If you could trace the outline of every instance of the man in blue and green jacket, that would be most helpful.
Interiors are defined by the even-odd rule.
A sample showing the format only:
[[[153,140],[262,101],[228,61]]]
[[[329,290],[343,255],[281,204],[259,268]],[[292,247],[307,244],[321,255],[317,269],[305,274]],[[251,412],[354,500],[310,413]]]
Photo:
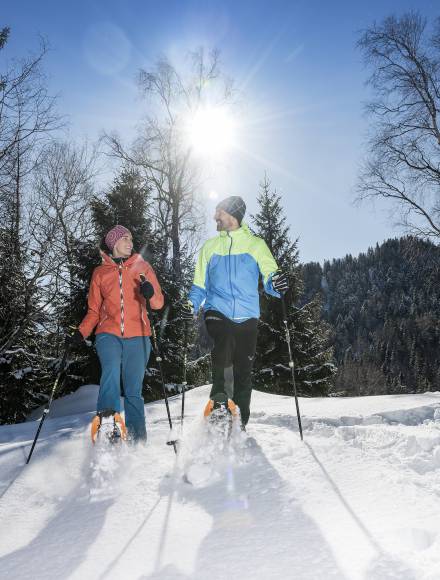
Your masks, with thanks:
[[[212,375],[213,383],[210,396],[211,400],[216,394],[225,392],[225,369],[232,366],[233,370],[234,388],[233,400],[240,409],[243,428],[248,423],[250,412],[250,404],[252,388],[251,375],[256,349],[258,320],[260,312],[258,286],[260,273],[266,293],[278,297],[287,290],[287,277],[279,271],[276,262],[264,240],[252,234],[242,221],[247,207],[240,196],[232,196],[218,203],[214,217],[219,235],[205,242],[200,252],[195,271],[194,281],[182,314],[184,318],[191,318],[203,304],[207,330],[214,342],[212,353]]]

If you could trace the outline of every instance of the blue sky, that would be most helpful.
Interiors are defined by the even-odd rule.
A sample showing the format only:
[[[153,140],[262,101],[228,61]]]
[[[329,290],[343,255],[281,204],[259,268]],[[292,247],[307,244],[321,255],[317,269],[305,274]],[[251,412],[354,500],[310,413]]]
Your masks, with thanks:
[[[15,1],[2,6],[0,26],[11,26],[11,38],[4,58],[20,57],[38,46],[38,35],[44,35],[52,47],[44,65],[52,92],[59,94],[59,110],[69,118],[71,138],[95,140],[103,130],[117,130],[128,142],[134,134],[134,126],[146,110],[136,88],[135,76],[139,68],[151,66],[161,53],[176,59],[200,46],[220,49],[224,70],[241,90],[242,110],[250,122],[243,136],[243,146],[210,170],[201,188],[201,195],[206,198],[207,236],[214,232],[212,217],[215,202],[206,195],[214,189],[220,198],[231,194],[243,196],[251,213],[255,211],[258,186],[266,171],[273,186],[281,194],[293,237],[298,237],[301,261],[329,259],[357,253],[389,237],[400,234],[384,204],[353,206],[354,187],[360,161],[365,153],[367,121],[363,114],[363,104],[368,98],[368,89],[364,84],[367,74],[355,45],[360,30],[389,15],[416,9],[431,20],[440,15],[438,2],[424,0],[310,1],[154,1],[79,0],[75,2]],[[103,32],[112,40],[102,44]]]

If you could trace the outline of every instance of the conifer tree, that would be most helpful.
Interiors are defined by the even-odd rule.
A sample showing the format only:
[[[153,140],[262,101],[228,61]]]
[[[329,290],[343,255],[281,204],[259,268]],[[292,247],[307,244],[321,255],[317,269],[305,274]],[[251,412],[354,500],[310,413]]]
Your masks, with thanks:
[[[163,233],[156,225],[154,211],[155,207],[151,191],[136,168],[124,167],[116,178],[110,191],[99,199],[95,198],[91,203],[92,215],[95,231],[95,240],[91,242],[77,242],[75,248],[77,269],[76,273],[77,281],[73,302],[67,311],[70,319],[75,327],[85,314],[87,309],[87,293],[93,269],[101,262],[99,248],[107,254],[108,250],[104,243],[105,234],[118,222],[128,228],[133,235],[134,251],[139,253],[153,266],[165,297],[165,307],[159,312],[152,312],[152,318],[160,344],[165,378],[171,388],[177,388],[182,376],[182,347],[184,340],[181,323],[177,316],[179,303],[183,295],[182,288],[189,283],[189,274],[192,268],[192,260],[189,258],[182,261],[182,278],[176,280]],[[83,345],[78,351],[77,367],[73,369],[73,374],[78,375],[81,381],[98,382],[100,372],[99,363],[95,354]],[[149,372],[145,382],[144,396],[146,400],[155,400],[161,397],[161,383],[155,358],[152,354],[148,367]],[[197,374],[198,368],[188,375],[188,381],[192,380],[191,374]]]
[[[109,251],[103,244],[106,233],[117,224],[123,225],[129,229],[132,234],[135,251],[140,253],[147,259],[153,259],[157,236],[157,232],[152,232],[152,219],[149,204],[151,200],[151,192],[144,182],[138,170],[128,166],[123,168],[121,172],[115,179],[111,190],[101,199],[95,198],[91,204],[94,224],[96,232],[96,238],[100,241],[103,251]]]
[[[332,351],[328,344],[328,327],[321,319],[321,305],[319,297],[303,304],[299,304],[303,289],[298,253],[297,240],[292,241],[281,201],[281,196],[271,189],[270,182],[266,175],[261,184],[258,198],[259,212],[252,217],[254,233],[265,240],[279,267],[287,275],[289,282],[289,290],[285,297],[288,308],[288,322],[292,340],[292,349],[295,365],[297,388],[302,395],[323,395],[327,393],[335,368],[331,361]],[[287,348],[285,341],[282,311],[280,301],[261,292],[261,315],[255,368],[256,372],[256,386],[262,388],[269,388],[277,393],[290,394],[291,390]]]
[[[35,405],[42,402],[43,377],[47,360],[41,360],[41,346],[37,338],[37,324],[35,303],[37,298],[35,291],[25,293],[26,284],[25,263],[23,255],[16,246],[14,233],[9,227],[1,227],[0,232],[0,394],[0,423],[13,423],[22,421]]]
[[[47,371],[54,362],[44,351],[44,344],[38,335],[45,322],[36,280],[37,274],[32,266],[32,255],[30,251],[30,237],[25,202],[29,193],[29,177],[46,137],[58,124],[55,112],[55,100],[49,96],[42,73],[42,66],[46,48],[43,42],[37,54],[9,62],[6,58],[0,60],[0,239],[0,423],[21,422],[30,410],[45,398],[47,391]],[[0,31],[0,55],[9,40],[10,27],[3,27]]]
[[[134,251],[141,253],[155,268],[154,259],[155,248],[150,216],[148,210],[150,199],[150,191],[144,185],[138,171],[127,166],[122,169],[115,179],[111,189],[100,198],[94,198],[91,202],[91,209],[94,228],[94,240],[74,240],[72,243],[74,259],[74,277],[71,303],[66,306],[64,323],[65,327],[77,327],[87,311],[87,295],[93,270],[103,261],[100,252],[109,252],[104,242],[105,235],[115,224],[121,224],[128,228],[133,235]],[[99,383],[100,369],[98,360],[94,350],[82,344],[75,353],[75,362],[70,369],[71,375],[69,383],[72,389],[85,382]]]

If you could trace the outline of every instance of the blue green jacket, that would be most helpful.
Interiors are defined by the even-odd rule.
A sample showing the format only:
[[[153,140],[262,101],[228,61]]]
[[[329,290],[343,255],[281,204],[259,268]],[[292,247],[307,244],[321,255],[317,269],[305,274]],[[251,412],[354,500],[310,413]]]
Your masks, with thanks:
[[[280,294],[274,290],[272,284],[272,275],[278,268],[274,258],[264,240],[252,234],[246,225],[242,224],[239,229],[229,232],[222,231],[218,236],[207,241],[203,246],[198,257],[193,284],[189,294],[189,299],[197,312],[204,303],[204,310],[216,310],[235,322],[242,322],[251,318],[259,318],[260,312],[258,288],[259,276],[261,272],[266,293],[280,298]]]

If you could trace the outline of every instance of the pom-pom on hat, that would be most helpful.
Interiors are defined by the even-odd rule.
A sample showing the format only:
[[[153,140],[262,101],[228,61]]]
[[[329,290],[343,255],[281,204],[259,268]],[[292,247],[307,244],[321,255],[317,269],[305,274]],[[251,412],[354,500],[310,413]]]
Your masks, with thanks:
[[[123,226],[118,224],[111,229],[105,236],[105,242],[109,250],[113,251],[115,244],[125,235],[131,233],[128,229]]]
[[[230,196],[224,200],[219,203],[216,207],[219,209],[223,210],[237,219],[240,225],[241,223],[246,211],[246,205],[243,199],[239,196]]]

